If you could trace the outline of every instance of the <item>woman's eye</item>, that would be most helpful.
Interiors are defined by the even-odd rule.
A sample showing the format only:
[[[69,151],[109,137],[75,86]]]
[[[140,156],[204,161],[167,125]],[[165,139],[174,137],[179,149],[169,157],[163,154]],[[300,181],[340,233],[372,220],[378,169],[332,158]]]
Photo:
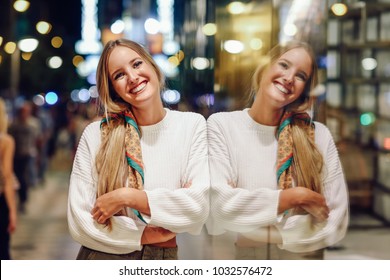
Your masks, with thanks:
[[[134,68],[137,68],[144,62],[140,61],[136,61],[134,64]]]
[[[305,82],[307,80],[306,76],[302,74],[298,74],[297,77],[298,79]]]
[[[279,64],[282,68],[287,69],[288,68],[288,64],[284,62],[279,62]]]
[[[122,77],[123,75],[123,73],[119,73],[114,76],[114,80],[116,80]]]

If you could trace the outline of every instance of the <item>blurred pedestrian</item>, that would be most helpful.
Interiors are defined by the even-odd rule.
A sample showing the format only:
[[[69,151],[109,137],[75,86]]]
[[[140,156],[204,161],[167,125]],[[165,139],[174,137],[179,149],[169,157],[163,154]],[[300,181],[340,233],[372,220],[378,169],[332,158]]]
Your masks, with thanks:
[[[9,132],[13,137],[15,141],[14,171],[20,183],[20,187],[18,192],[19,196],[19,209],[21,212],[25,212],[25,208],[28,198],[29,189],[35,185],[37,181],[37,171],[36,167],[38,152],[38,146],[41,129],[39,122],[36,118],[32,116],[32,107],[31,103],[26,101],[17,110],[16,117],[9,128]]]
[[[17,203],[15,195],[15,180],[13,170],[13,161],[15,144],[13,138],[7,133],[8,125],[8,119],[4,100],[0,97],[0,260],[11,260],[10,249],[10,235],[15,231],[17,223]]]
[[[140,44],[124,39],[107,42],[101,56],[97,71],[97,86],[104,113],[102,120],[88,125],[81,136],[75,157],[70,181],[68,219],[70,232],[74,239],[82,245],[77,259],[178,259],[178,251],[175,234],[187,232],[199,235],[208,216],[209,201],[208,197],[209,175],[207,152],[206,122],[204,117],[195,113],[174,111],[163,107],[161,95],[164,85],[163,74],[148,52]]]

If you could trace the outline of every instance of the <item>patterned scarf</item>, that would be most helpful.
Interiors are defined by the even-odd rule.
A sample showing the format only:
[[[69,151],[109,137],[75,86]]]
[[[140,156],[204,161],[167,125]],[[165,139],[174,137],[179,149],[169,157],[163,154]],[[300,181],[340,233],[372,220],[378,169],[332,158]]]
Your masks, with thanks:
[[[100,125],[101,130],[103,135],[107,134],[108,126],[108,122],[121,122],[123,121],[126,128],[125,139],[125,148],[126,158],[128,165],[129,174],[128,175],[128,182],[131,187],[141,190],[143,189],[144,179],[144,169],[142,159],[142,154],[140,140],[141,134],[134,116],[130,110],[126,110],[119,113],[109,113],[107,117],[102,119]],[[143,218],[138,210],[132,208],[132,210],[145,224],[146,222]]]
[[[307,113],[295,113],[287,111],[283,114],[277,133],[278,144],[277,165],[277,181],[280,189],[286,189],[292,187],[293,178],[292,174],[293,152],[293,143],[291,127],[292,122],[300,122],[302,123],[301,127],[305,129],[308,135],[314,140],[314,124],[310,117]]]

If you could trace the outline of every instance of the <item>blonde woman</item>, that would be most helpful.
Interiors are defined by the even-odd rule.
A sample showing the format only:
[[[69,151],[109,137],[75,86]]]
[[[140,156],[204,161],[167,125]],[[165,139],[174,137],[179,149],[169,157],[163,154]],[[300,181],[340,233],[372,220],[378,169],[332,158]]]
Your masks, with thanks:
[[[163,74],[147,51],[140,44],[124,39],[107,42],[101,56],[97,71],[97,86],[104,113],[102,120],[91,124],[85,129],[80,140],[75,157],[70,181],[68,219],[70,232],[74,239],[82,245],[77,259],[178,259],[178,248],[176,242],[176,235],[185,232],[199,234],[208,216],[209,200],[208,194],[209,178],[206,122],[203,116],[195,113],[174,111],[164,108],[160,95],[164,85]]]
[[[341,240],[345,234],[348,222],[348,195],[343,173],[336,148],[329,130],[321,123],[313,122],[307,112],[310,108],[312,100],[309,94],[317,82],[317,69],[315,57],[308,44],[301,42],[291,42],[284,46],[277,46],[271,50],[268,63],[259,66],[253,77],[253,102],[250,108],[240,111],[216,113],[208,119],[208,136],[211,182],[211,216],[208,226],[209,232],[216,235],[228,232],[238,232],[235,242],[235,257],[239,259],[322,259],[324,248]]]
[[[8,124],[8,119],[4,100],[0,97],[0,173],[0,228],[0,252],[1,260],[7,260],[11,259],[10,250],[10,235],[15,231],[17,223],[17,211],[14,184],[13,162],[15,145],[14,140],[7,132]]]

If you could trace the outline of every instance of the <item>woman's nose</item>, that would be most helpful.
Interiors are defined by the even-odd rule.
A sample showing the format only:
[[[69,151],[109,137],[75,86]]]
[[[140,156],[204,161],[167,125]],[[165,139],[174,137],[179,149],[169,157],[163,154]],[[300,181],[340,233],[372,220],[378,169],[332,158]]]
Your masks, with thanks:
[[[129,82],[133,83],[137,81],[139,78],[138,73],[133,69],[128,71]]]
[[[293,71],[288,71],[288,69],[285,73],[283,78],[286,83],[291,84],[293,82],[293,78],[294,76],[292,72]]]

